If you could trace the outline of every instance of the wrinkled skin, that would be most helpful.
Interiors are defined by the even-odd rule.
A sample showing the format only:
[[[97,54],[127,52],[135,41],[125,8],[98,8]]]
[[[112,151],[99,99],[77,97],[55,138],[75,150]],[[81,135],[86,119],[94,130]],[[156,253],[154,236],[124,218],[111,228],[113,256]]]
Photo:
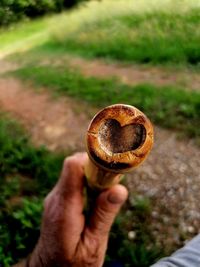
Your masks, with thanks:
[[[115,185],[110,189],[103,192],[99,195],[90,218],[86,221],[83,213],[84,205],[84,196],[83,192],[84,182],[84,174],[83,167],[87,160],[87,153],[79,153],[66,159],[64,163],[61,175],[56,185],[46,198],[44,205],[44,211],[41,229],[41,234],[38,243],[29,260],[29,267],[78,267],[100,267],[103,265],[108,239],[109,232],[114,219],[121,206],[125,201],[128,194],[126,188],[121,185]]]

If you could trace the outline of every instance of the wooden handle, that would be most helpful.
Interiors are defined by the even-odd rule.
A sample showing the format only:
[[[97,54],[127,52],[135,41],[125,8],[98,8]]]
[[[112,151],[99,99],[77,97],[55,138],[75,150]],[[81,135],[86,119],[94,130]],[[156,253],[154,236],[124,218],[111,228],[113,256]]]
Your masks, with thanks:
[[[88,128],[86,137],[87,151],[89,156],[89,160],[85,167],[85,173],[90,187],[102,190],[108,188],[117,183],[119,183],[123,173],[129,172],[145,160],[151,149],[153,144],[153,128],[149,119],[139,110],[133,106],[121,104],[116,104],[105,108],[95,115]]]

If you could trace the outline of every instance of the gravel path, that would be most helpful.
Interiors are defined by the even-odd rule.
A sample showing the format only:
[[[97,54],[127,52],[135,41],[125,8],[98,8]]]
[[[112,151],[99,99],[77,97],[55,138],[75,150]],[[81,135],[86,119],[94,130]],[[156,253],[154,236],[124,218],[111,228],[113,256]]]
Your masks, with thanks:
[[[178,246],[197,233],[200,228],[200,166],[199,162],[200,156],[200,149],[194,146],[192,141],[178,141],[175,133],[155,127],[155,145],[149,157],[144,164],[135,170],[133,174],[129,174],[127,178],[127,182],[130,192],[149,198],[153,204],[151,213],[152,231],[156,238],[158,244],[167,247]],[[74,151],[85,150],[84,139],[87,126],[92,116],[96,111],[91,109],[86,105],[68,98],[52,98],[47,91],[41,89],[39,93],[35,93],[28,84],[23,84],[17,80],[13,79],[2,79],[0,81],[0,105],[1,109],[8,111],[24,125],[31,134],[33,142],[37,145],[45,144],[51,150]]]

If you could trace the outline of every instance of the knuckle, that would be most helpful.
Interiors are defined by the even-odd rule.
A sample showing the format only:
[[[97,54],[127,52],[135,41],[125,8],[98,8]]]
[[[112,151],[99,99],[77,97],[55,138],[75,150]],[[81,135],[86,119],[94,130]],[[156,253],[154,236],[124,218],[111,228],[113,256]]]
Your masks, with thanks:
[[[68,168],[68,166],[70,163],[71,157],[68,157],[64,159],[63,165],[64,169]]]
[[[55,196],[54,198],[55,192],[55,188],[51,191],[50,191],[44,199],[43,204],[44,210],[47,210],[52,204],[52,202],[56,202],[54,200]]]
[[[63,165],[64,166],[64,170],[68,170],[73,168],[77,163],[78,162],[75,156],[72,156],[65,158]]]
[[[99,224],[98,222],[97,226],[98,224],[98,231],[102,233],[100,234],[107,235],[109,231],[111,226],[114,219],[114,214],[110,212],[104,211],[106,210],[99,209],[97,212],[97,216]]]
[[[78,152],[70,156],[65,158],[64,162],[64,166],[66,166],[67,167],[72,165],[73,166],[79,164],[80,164],[80,162],[84,161],[84,160],[86,157],[87,156],[85,152],[84,153],[82,152]]]
[[[91,234],[88,232],[85,238],[84,243],[84,247],[80,254],[81,259],[83,266],[95,266],[95,263],[97,263],[99,257],[101,253],[100,254],[101,248],[101,244],[99,236],[94,236],[96,235]]]
[[[51,197],[49,193],[45,198],[43,202],[44,209],[47,210],[49,206],[50,199]]]

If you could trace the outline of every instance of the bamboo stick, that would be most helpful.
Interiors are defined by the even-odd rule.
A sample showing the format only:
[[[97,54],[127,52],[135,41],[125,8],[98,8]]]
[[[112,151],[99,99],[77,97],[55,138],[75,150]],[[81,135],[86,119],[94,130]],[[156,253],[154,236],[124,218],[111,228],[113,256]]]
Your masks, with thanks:
[[[151,149],[153,144],[153,127],[150,121],[145,114],[133,106],[121,104],[118,104],[110,106],[103,109],[94,116],[88,128],[86,136],[86,143],[89,160],[85,167],[85,173],[89,186],[94,189],[101,190],[108,188],[115,184],[119,183],[124,173],[131,171],[145,160]]]

